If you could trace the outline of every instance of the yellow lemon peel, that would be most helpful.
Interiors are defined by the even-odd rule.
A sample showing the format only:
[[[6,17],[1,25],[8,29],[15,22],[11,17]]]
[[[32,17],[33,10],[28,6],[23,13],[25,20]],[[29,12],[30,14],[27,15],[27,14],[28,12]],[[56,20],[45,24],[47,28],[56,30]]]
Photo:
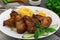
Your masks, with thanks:
[[[38,12],[38,15],[45,16],[47,15],[43,12]]]

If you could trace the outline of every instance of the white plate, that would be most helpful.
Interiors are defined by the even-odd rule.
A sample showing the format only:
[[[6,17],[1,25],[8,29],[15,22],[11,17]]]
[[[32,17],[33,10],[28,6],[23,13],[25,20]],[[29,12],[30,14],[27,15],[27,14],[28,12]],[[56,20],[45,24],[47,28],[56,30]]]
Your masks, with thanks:
[[[3,25],[3,21],[8,19],[10,14],[12,10],[13,9],[9,9],[7,10],[0,15],[0,31],[1,31],[7,35],[12,37],[20,39],[25,39],[23,38],[22,37],[23,34],[18,34],[17,32],[11,31],[11,29],[4,26]],[[60,22],[58,21],[60,21],[58,16],[53,12],[47,9],[40,7],[28,6],[19,6],[19,8],[18,6],[16,10],[18,10],[20,8],[25,7],[29,8],[35,12],[35,10],[38,10],[46,13],[48,17],[49,15],[52,19],[52,24],[51,25],[55,24],[59,24],[58,25],[56,29],[55,27],[56,31],[58,30],[60,26]],[[56,32],[52,32],[51,34],[50,32],[48,36],[53,34],[54,33]],[[40,36],[39,38],[48,37],[46,36]],[[28,39],[34,39],[34,37],[30,38],[25,38]]]

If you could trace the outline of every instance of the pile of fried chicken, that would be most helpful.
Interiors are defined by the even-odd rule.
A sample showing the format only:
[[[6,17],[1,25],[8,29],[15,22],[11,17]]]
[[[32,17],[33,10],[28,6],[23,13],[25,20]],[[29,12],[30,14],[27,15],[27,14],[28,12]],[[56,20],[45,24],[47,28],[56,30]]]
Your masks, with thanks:
[[[12,11],[10,15],[11,19],[10,17],[9,19],[4,21],[3,24],[3,26],[11,27],[15,27],[16,28],[18,33],[21,34],[27,31],[29,33],[34,33],[37,29],[37,28],[34,23],[36,21],[44,28],[50,27],[48,26],[50,25],[52,21],[51,17],[44,17],[40,15],[33,15],[32,17],[28,16],[21,17],[23,16],[19,14],[15,11]]]

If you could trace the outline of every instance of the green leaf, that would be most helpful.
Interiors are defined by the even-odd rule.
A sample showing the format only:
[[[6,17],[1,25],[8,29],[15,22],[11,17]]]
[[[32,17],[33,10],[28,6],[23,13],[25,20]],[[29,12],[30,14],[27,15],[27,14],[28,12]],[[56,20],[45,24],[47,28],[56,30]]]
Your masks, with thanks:
[[[56,6],[57,9],[60,9],[60,6]]]
[[[46,27],[45,32],[49,33],[47,32],[52,32],[57,31],[53,28],[47,28]]]
[[[56,11],[56,14],[60,16],[59,11],[60,13],[60,0],[47,0],[46,4],[47,8],[54,11],[55,13]]]
[[[35,25],[37,28],[41,28],[41,25],[37,22],[35,22]]]
[[[38,40],[39,34],[40,36],[40,32],[39,29],[35,31],[34,36],[35,40]]]
[[[2,0],[3,4],[7,4],[7,0]]]
[[[45,36],[48,35],[45,31],[45,29],[41,29],[43,30],[40,30],[40,34],[41,36]]]
[[[34,38],[37,40],[39,36],[48,36],[48,33],[53,32],[56,30],[52,27],[56,27],[58,25],[56,24],[55,24],[47,28],[42,28],[42,26],[37,22],[35,22],[35,25],[38,29],[35,31]]]

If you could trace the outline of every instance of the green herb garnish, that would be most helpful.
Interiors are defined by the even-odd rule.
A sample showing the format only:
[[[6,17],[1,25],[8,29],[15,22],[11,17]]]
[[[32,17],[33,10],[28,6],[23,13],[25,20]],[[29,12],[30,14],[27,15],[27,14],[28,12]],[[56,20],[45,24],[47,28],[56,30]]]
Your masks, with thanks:
[[[49,28],[51,27],[46,28],[42,28],[42,26],[37,22],[35,22],[35,25],[38,29],[35,31],[34,36],[35,40],[38,40],[38,37],[41,35],[45,36],[49,34],[48,33],[56,31],[54,28]],[[55,24],[55,26],[56,26],[56,25]]]
[[[47,0],[46,4],[47,8],[48,8],[54,11],[55,13],[56,11],[56,14],[60,16],[60,0]]]
[[[52,28],[47,28],[46,27],[45,32],[54,32],[56,30]]]
[[[39,30],[40,29],[36,30],[34,36],[35,40],[37,40],[40,34]]]
[[[37,22],[35,22],[35,25],[37,28],[41,28],[41,25]]]

